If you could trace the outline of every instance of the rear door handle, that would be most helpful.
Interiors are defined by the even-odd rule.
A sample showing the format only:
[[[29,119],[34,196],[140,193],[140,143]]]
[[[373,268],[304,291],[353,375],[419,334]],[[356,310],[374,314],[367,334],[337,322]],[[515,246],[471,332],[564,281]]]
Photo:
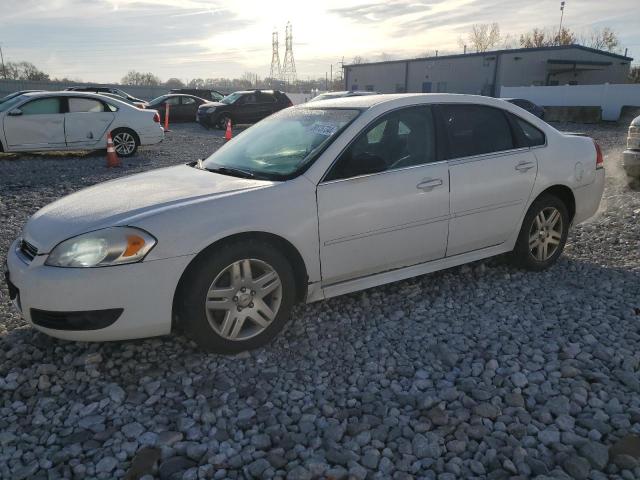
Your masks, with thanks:
[[[424,191],[429,191],[436,187],[441,186],[443,183],[442,179],[426,179],[416,185],[416,189],[417,188]]]
[[[515,166],[515,169],[521,172],[525,172],[531,169],[532,168],[536,165],[532,162],[521,162]]]

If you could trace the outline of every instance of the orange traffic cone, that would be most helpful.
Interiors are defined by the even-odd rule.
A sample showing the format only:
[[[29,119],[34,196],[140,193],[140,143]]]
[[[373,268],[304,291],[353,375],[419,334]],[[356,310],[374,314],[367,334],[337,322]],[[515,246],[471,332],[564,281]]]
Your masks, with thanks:
[[[108,132],[107,137],[107,168],[121,167],[121,163],[119,158],[115,150],[111,134],[111,132]]]
[[[228,141],[232,138],[232,123],[230,119],[229,119],[227,123],[225,134],[225,140]]]

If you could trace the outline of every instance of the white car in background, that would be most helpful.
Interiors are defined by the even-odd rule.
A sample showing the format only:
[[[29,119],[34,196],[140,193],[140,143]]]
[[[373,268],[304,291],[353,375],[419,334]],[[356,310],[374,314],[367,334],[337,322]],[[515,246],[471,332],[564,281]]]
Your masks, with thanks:
[[[164,134],[158,113],[153,110],[141,110],[122,101],[97,94],[67,91],[63,92],[42,92],[22,94],[0,104],[0,151],[9,152],[84,150],[102,149],[106,147],[107,134],[111,132],[116,151],[120,156],[127,157],[136,153],[138,146],[155,144],[163,140]]]
[[[236,352],[265,344],[283,328],[294,302],[315,301],[510,252],[516,264],[531,270],[543,270],[559,259],[571,225],[584,221],[598,210],[604,186],[603,156],[591,138],[564,134],[518,107],[490,97],[442,94],[401,94],[343,98],[289,108],[266,118],[230,141],[204,161],[152,171],[99,184],[60,199],[34,214],[8,252],[8,286],[15,303],[35,327],[54,337],[84,341],[116,340],[167,334],[178,327],[206,349],[218,352]]]

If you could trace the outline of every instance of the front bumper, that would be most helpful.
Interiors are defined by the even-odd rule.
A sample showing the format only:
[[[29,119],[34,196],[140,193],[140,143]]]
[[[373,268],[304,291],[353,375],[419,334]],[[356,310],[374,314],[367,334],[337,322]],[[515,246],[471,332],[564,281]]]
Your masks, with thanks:
[[[168,334],[171,330],[173,297],[180,277],[193,256],[186,256],[101,268],[65,268],[44,266],[46,254],[37,256],[28,264],[16,250],[17,240],[11,247],[7,256],[8,278],[17,293],[18,304],[24,317],[38,330],[57,338],[80,341],[103,341],[131,339]],[[105,311],[121,310],[116,319],[103,328],[91,329],[96,315],[103,315]],[[76,324],[83,315],[93,315],[80,330],[70,330],[67,321],[70,317]],[[48,325],[56,326],[56,315],[60,320],[59,328],[50,328],[34,323],[34,310],[37,322],[41,324],[42,312],[47,315]]]
[[[623,153],[622,166],[628,175],[632,177],[640,177],[640,150],[625,150]]]

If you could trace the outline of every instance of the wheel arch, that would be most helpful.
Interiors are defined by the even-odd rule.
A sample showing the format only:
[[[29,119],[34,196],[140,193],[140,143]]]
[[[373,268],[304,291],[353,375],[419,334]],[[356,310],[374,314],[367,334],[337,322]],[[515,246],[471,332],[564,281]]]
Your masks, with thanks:
[[[570,222],[572,222],[575,216],[576,210],[576,203],[575,196],[571,188],[565,185],[560,184],[556,184],[549,187],[542,191],[532,200],[531,204],[543,195],[546,194],[551,194],[559,198],[565,205],[569,213],[570,218]]]
[[[294,273],[297,285],[302,287],[296,293],[296,302],[302,302],[306,299],[308,286],[308,275],[306,265],[302,256],[296,247],[290,242],[281,236],[271,233],[260,231],[253,231],[234,234],[221,238],[203,249],[191,260],[183,272],[175,289],[172,304],[172,331],[179,325],[179,320],[177,317],[177,300],[181,292],[185,285],[184,281],[197,263],[198,259],[207,254],[211,251],[223,245],[240,241],[249,240],[254,240],[263,241],[272,245],[277,248],[290,260]]]
[[[141,142],[140,137],[136,130],[130,127],[126,126],[118,126],[118,127],[111,129],[107,129],[107,131],[105,135],[109,133],[109,131],[112,135],[112,136],[116,134],[116,132],[121,131],[127,131],[133,134],[138,146],[140,146]]]

